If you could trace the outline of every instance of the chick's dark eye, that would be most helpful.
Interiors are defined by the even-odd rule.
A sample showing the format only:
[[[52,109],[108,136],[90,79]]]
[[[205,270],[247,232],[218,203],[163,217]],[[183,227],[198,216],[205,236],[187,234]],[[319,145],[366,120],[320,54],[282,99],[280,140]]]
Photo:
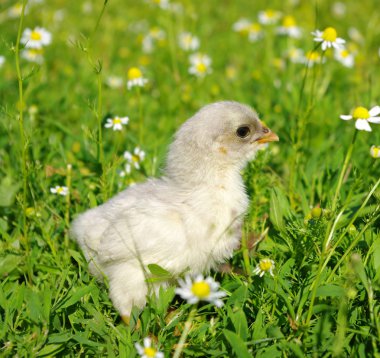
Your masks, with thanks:
[[[250,128],[247,126],[242,126],[240,127],[236,130],[236,132],[237,136],[241,138],[246,138],[250,133]]]

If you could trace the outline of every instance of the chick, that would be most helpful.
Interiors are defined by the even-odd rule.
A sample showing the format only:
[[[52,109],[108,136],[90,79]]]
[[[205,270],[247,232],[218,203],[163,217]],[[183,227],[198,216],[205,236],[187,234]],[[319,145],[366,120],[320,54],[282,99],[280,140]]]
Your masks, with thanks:
[[[184,272],[198,273],[207,271],[231,256],[240,243],[242,221],[248,205],[248,200],[240,172],[247,162],[253,159],[256,152],[268,142],[278,141],[278,137],[260,122],[256,113],[249,107],[236,102],[225,101],[207,105],[185,122],[177,132],[169,150],[166,167],[161,178],[149,179],[144,183],[130,187],[118,194],[107,202],[80,215],[72,224],[72,235],[80,245],[89,264],[90,271],[100,279],[106,274],[109,281],[110,297],[122,316],[129,316],[134,305],[141,308],[146,304],[146,295],[152,293],[146,282],[147,264],[158,264],[176,276]],[[158,290],[160,284],[153,285],[153,292]]]

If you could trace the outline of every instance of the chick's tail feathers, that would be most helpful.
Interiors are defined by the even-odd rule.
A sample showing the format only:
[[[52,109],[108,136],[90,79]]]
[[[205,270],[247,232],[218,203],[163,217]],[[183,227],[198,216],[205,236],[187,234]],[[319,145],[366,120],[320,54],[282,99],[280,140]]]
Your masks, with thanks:
[[[92,274],[102,281],[103,275],[101,268],[99,262],[98,252],[102,236],[109,226],[109,220],[99,213],[98,208],[94,208],[78,216],[73,222],[71,226],[70,233],[71,238],[77,241],[83,252],[86,259],[89,263],[89,268]]]

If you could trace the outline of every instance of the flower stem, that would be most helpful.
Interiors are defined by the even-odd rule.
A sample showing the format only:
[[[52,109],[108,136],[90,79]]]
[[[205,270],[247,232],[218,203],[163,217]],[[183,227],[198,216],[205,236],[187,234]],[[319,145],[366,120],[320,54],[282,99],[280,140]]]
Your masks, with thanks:
[[[21,147],[21,153],[22,183],[22,199],[21,203],[22,207],[22,221],[23,243],[27,254],[29,254],[30,248],[28,236],[28,230],[26,210],[27,208],[27,192],[28,180],[27,157],[27,150],[28,144],[26,139],[23,116],[24,107],[23,92],[23,79],[20,64],[20,43],[21,35],[23,27],[23,23],[25,12],[25,8],[28,0],[24,0],[22,3],[22,7],[19,24],[16,43],[15,50],[15,58],[17,75],[18,85],[19,101],[18,105],[19,115],[19,127]]]
[[[66,185],[68,189],[68,192],[66,196],[66,200],[65,221],[65,226],[66,224],[65,233],[65,239],[64,244],[65,242],[65,247],[68,247],[69,241],[69,235],[68,231],[70,226],[70,216],[71,196],[71,187],[72,169],[72,165],[68,163],[67,167],[66,176]]]
[[[190,330],[193,319],[197,311],[197,306],[195,306],[190,312],[184,326],[184,329],[181,336],[174,353],[173,358],[179,358],[185,344],[186,339]]]
[[[340,175],[336,189],[332,204],[332,208],[331,209],[333,213],[335,212],[341,188],[347,169],[348,166],[351,159],[354,145],[357,135],[357,131],[356,128],[350,145],[347,152],[342,169]]]

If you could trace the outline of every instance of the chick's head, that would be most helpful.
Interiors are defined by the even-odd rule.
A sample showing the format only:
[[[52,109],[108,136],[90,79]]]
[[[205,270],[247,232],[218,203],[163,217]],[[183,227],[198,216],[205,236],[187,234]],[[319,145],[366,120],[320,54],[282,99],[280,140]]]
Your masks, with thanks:
[[[276,134],[262,124],[258,117],[257,113],[247,106],[236,102],[230,102],[225,101],[211,104],[204,107],[184,124],[178,132],[176,137],[179,142],[188,143],[190,148],[197,149],[203,152],[204,156],[215,157],[221,162],[238,163],[243,164],[253,158],[257,150],[264,146],[267,142],[279,140]]]

